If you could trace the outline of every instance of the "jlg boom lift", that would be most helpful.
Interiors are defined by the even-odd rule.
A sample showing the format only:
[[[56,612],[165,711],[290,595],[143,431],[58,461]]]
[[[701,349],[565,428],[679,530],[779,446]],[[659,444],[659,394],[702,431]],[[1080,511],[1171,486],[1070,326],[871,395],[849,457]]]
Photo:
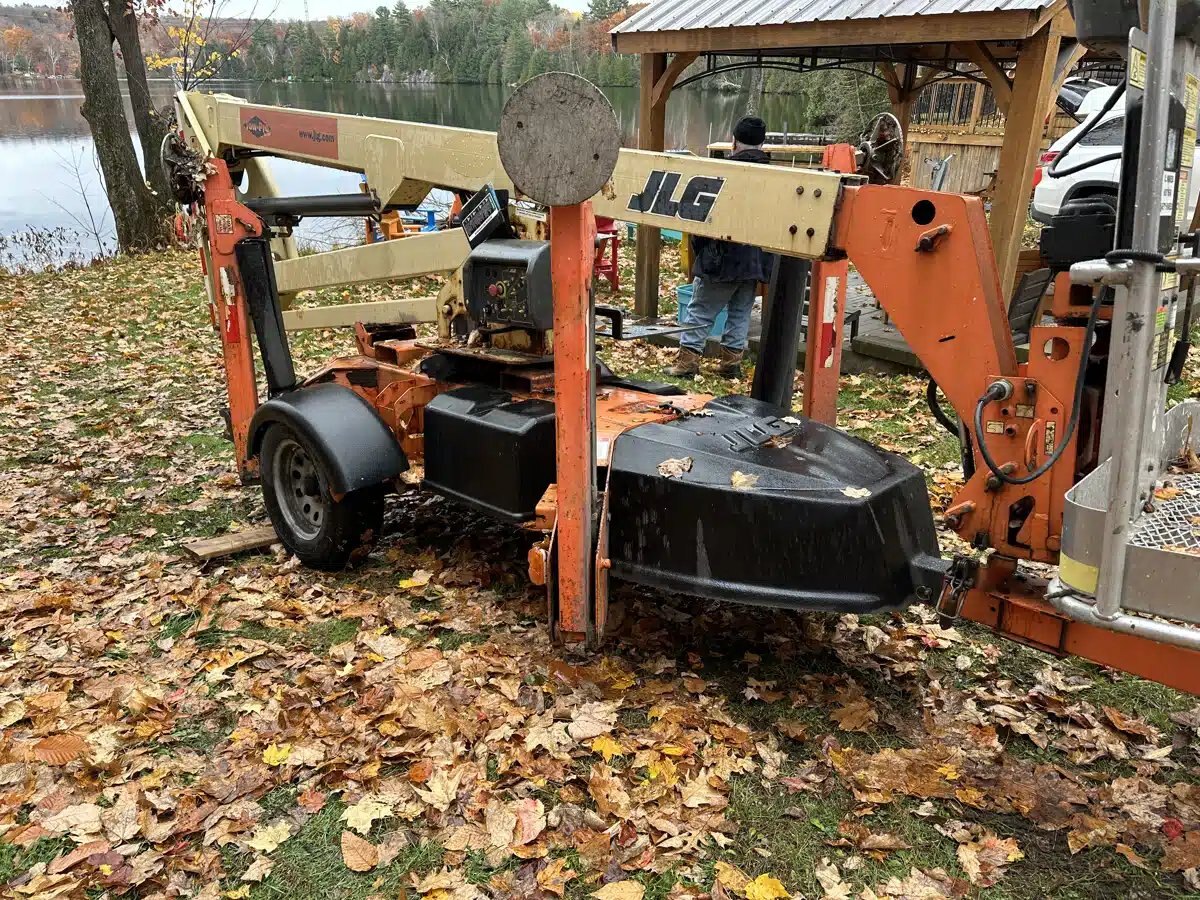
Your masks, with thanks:
[[[182,93],[176,99],[181,133],[165,153],[179,201],[203,210],[203,257],[214,322],[222,341],[238,470],[261,485],[280,540],[309,565],[337,567],[381,527],[383,496],[409,466],[423,465],[423,487],[532,530],[531,579],[546,586],[555,636],[592,642],[602,638],[609,577],[700,596],[814,611],[868,611],[929,602],[1029,644],[1073,654],[1200,693],[1200,474],[1170,474],[1172,462],[1188,455],[1195,401],[1165,411],[1166,383],[1178,377],[1199,261],[1180,234],[1197,126],[1196,50],[1191,35],[1177,32],[1175,0],[1153,3],[1148,37],[1127,6],[1099,0],[1074,5],[1080,39],[1126,51],[1129,64],[1124,179],[1117,213],[1077,207],[1046,232],[1046,252],[1059,263],[1049,321],[1030,324],[1028,362],[1018,361],[982,204],[977,198],[869,183],[857,176],[619,149],[619,129],[604,96],[585,81],[559,73],[531,80],[507,104],[498,134],[248,104],[230,97]],[[780,255],[753,396],[709,397],[621,378],[596,363],[596,339],[625,339],[653,332],[592,298],[593,214],[760,246]],[[840,297],[845,260],[854,265],[940,387],[957,417],[966,478],[944,521],[977,551],[943,560],[921,470],[897,456],[789,410],[798,322],[808,264],[822,267],[813,290]],[[471,196],[455,229],[300,257],[289,231],[303,216],[377,214],[418,204],[436,187]],[[437,301],[402,300],[319,308],[291,308],[299,290],[431,273],[451,273]],[[365,173],[372,192],[332,196],[278,197],[265,156]],[[355,353],[297,377],[286,332],[305,327],[355,326]],[[1022,570],[1022,562],[1060,564],[1050,582]],[[418,338],[412,325],[436,322],[437,338]],[[549,207],[548,234],[527,210]],[[1183,3],[1179,23],[1195,22],[1195,3]],[[255,337],[267,399],[258,393]]]

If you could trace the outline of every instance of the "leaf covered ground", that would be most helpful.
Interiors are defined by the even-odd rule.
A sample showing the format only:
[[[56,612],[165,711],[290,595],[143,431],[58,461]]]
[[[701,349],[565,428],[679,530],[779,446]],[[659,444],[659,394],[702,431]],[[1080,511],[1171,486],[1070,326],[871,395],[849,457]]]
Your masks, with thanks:
[[[943,631],[925,609],[861,620],[732,607],[620,587],[622,623],[603,651],[586,656],[549,643],[542,596],[524,575],[529,534],[482,520],[442,500],[412,492],[391,501],[383,540],[367,560],[339,575],[307,571],[275,549],[199,567],[180,552],[180,542],[264,521],[257,493],[239,488],[219,420],[223,381],[193,256],[169,253],[54,274],[0,278],[0,891],[12,897],[537,898],[1060,898],[1185,896],[1200,884],[1200,710],[1194,698],[1112,671],[1041,655],[967,625]],[[923,408],[919,378],[845,378],[841,424],[925,464],[935,505],[943,504],[959,478],[955,451]],[[626,372],[658,370],[667,353],[639,344],[609,356]],[[295,352],[308,365],[347,345],[343,334],[303,335]]]

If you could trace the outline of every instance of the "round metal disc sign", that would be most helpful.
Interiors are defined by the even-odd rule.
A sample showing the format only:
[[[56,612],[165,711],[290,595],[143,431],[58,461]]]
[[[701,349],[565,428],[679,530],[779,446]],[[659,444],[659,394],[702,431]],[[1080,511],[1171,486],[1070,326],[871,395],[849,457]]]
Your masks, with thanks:
[[[499,154],[505,170],[519,191],[534,201],[551,206],[578,204],[598,194],[614,170],[621,144],[620,129],[613,109],[601,91],[587,80],[569,73],[547,73],[526,81],[511,95],[504,107],[497,136]]]

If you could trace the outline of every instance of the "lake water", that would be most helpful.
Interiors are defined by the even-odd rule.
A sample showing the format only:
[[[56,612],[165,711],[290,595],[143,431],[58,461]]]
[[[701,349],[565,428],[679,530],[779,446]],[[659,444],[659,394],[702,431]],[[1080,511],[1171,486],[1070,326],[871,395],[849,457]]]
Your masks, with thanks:
[[[76,81],[0,77],[0,237],[30,230],[70,229],[80,233],[69,251],[79,257],[94,255],[98,247],[92,231],[100,231],[102,241],[111,248],[112,222],[101,185],[88,126],[79,113],[83,93]],[[509,89],[498,85],[362,85],[358,84],[210,82],[205,89],[229,93],[255,102],[494,131]],[[710,140],[724,140],[731,123],[746,110],[745,94],[684,90],[672,95],[668,105],[666,131],[667,147],[702,154]],[[357,175],[286,161],[274,161],[273,168],[284,193],[309,194],[357,191]],[[766,95],[759,110],[771,130],[803,130],[806,126],[801,100],[792,96]],[[604,90],[615,109],[628,146],[636,145],[637,89],[616,87]],[[318,245],[346,239],[345,228],[324,221],[303,224],[299,239]],[[157,105],[167,105],[172,91],[169,81],[153,83]]]

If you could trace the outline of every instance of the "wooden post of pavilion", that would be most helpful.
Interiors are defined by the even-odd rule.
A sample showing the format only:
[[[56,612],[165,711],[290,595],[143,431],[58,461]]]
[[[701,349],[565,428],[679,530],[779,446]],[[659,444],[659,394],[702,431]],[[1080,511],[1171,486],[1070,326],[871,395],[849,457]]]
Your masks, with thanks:
[[[1033,176],[1045,126],[1045,119],[1054,100],[1055,68],[1065,25],[1070,26],[1060,13],[1022,44],[1018,57],[999,160],[990,216],[990,227],[1002,294],[1007,299],[1012,292],[1032,186]]]
[[[639,89],[639,149],[658,151],[665,151],[665,117],[667,101],[676,82],[683,72],[699,55],[694,52],[678,52],[667,64],[667,53],[650,53],[641,55],[641,73]],[[635,312],[640,316],[658,316],[661,244],[661,231],[657,228],[641,225],[637,233],[635,281]]]
[[[665,150],[665,112],[667,96],[662,96],[659,103],[655,103],[655,87],[666,72],[668,56],[664,53],[650,53],[641,55],[638,148],[644,150],[661,151]],[[661,229],[639,224],[637,231],[635,281],[635,312],[640,316],[658,316],[661,240]]]

